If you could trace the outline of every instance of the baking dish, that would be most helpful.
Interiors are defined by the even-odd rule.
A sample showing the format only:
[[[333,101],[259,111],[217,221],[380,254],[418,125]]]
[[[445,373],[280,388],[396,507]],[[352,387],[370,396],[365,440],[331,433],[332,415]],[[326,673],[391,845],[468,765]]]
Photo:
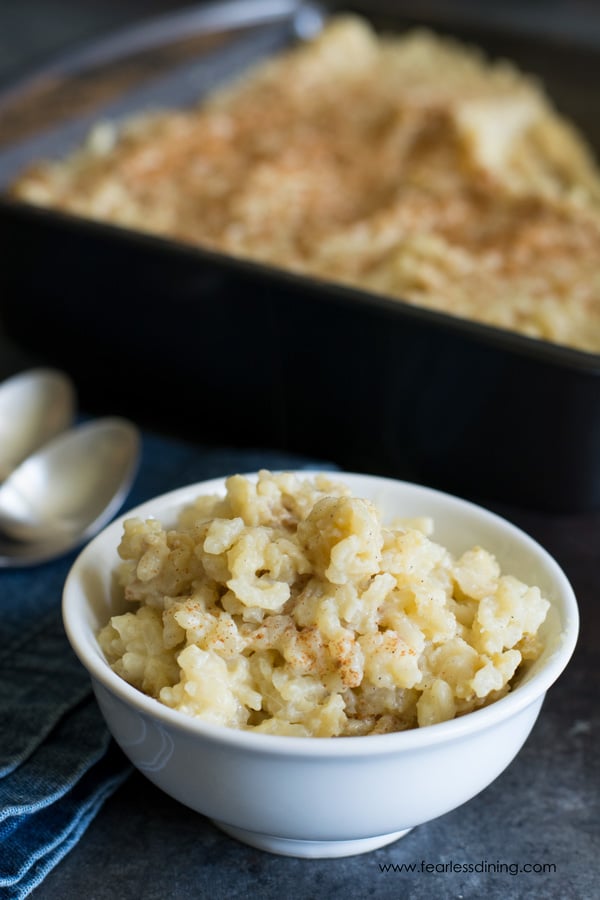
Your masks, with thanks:
[[[51,364],[62,366],[76,379],[84,405],[95,411],[117,410],[142,422],[196,440],[251,446],[272,446],[332,459],[345,468],[412,479],[476,498],[573,511],[600,506],[600,357],[359,291],[196,248],[3,199],[0,204],[0,236],[4,245],[2,319],[6,333]],[[67,152],[98,117],[122,117],[152,105],[187,104],[228,76],[316,28],[329,8],[300,3],[255,2],[212,5],[129,32],[63,60],[4,97],[4,129],[11,131],[0,150],[0,184],[5,187],[28,161]],[[481,23],[428,19],[427,24],[472,40],[495,55],[504,55],[543,77],[558,105],[579,124],[594,147],[600,147],[597,116],[588,86],[600,68],[600,54],[592,47],[481,27]],[[349,4],[379,26],[402,28],[418,21],[397,3]],[[87,89],[93,100],[91,109],[81,101]]]

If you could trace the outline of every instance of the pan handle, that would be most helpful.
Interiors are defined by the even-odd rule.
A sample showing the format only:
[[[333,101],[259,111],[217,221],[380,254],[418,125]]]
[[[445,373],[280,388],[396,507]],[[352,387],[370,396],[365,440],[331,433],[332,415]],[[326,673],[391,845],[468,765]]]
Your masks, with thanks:
[[[0,107],[13,102],[42,82],[52,81],[56,82],[101,66],[114,63],[130,55],[147,51],[176,42],[186,37],[271,24],[288,21],[299,37],[306,38],[322,28],[324,13],[319,5],[301,0],[226,0],[157,16],[120,30],[113,34],[63,55],[36,70],[0,92]]]

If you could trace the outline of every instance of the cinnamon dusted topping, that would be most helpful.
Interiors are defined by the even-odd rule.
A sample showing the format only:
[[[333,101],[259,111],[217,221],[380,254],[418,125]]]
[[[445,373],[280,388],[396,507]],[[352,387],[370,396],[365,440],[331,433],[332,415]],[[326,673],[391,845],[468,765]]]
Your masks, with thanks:
[[[104,123],[94,131],[85,147],[61,163],[42,163],[26,172],[13,187],[14,195],[23,199],[330,279],[592,352],[600,352],[600,175],[580,135],[555,112],[539,85],[506,62],[489,63],[475,50],[422,31],[379,39],[360,18],[335,17],[320,37],[256,68],[244,79],[218,92],[196,109],[149,114],[127,123],[119,132]]]
[[[427,536],[434,524],[425,516],[386,523],[371,500],[353,497],[348,486],[321,476],[262,471],[254,481],[238,475],[225,480],[226,496],[202,496],[181,511],[175,528],[166,530],[155,520],[127,519],[118,552],[124,562],[117,573],[132,610],[112,617],[99,634],[100,644],[113,670],[133,685],[171,708],[206,721],[270,734],[324,737],[386,733],[443,722],[489,704],[511,690],[522,667],[541,654],[545,642],[538,632],[550,606],[540,591],[501,571],[495,556],[478,546],[466,550],[458,558]],[[178,553],[183,543],[194,548],[182,566]]]

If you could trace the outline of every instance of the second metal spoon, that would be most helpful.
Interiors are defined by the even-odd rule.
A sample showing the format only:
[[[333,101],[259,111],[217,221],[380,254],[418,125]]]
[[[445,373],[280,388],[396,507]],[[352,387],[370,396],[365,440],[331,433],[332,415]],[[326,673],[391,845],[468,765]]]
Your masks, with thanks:
[[[103,527],[121,506],[134,478],[139,458],[139,432],[130,422],[119,418],[106,418],[84,424],[55,438],[19,466],[0,488],[0,566],[32,565],[62,554],[82,543]]]

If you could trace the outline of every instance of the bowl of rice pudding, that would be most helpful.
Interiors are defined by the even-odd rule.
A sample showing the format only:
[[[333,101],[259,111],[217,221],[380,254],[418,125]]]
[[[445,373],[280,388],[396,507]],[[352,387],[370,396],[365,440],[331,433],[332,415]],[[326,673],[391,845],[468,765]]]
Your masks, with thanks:
[[[470,502],[415,484],[362,474],[264,471],[187,486],[143,504],[112,523],[80,553],[65,582],[62,613],[69,641],[86,669],[110,731],[138,770],[169,795],[202,814],[235,838],[269,852],[301,857],[332,857],[363,853],[396,840],[412,828],[456,808],[486,788],[512,761],[533,728],[547,691],[568,664],[578,635],[578,611],[572,588],[559,566],[539,544],[511,523]]]

